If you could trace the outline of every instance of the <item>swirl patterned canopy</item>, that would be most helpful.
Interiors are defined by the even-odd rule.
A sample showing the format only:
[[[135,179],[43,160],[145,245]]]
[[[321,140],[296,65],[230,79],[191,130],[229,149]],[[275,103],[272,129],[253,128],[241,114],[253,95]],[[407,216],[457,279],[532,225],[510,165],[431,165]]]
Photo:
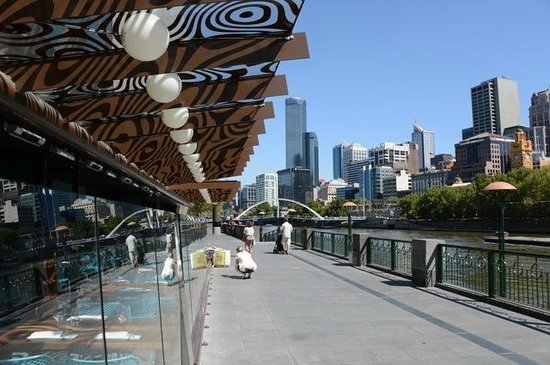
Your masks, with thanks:
[[[168,196],[186,204],[206,201],[221,202],[230,200],[239,188],[239,182],[225,179],[241,175],[258,141],[258,135],[265,133],[264,120],[274,117],[272,104],[265,98],[288,94],[285,77],[276,74],[280,61],[309,58],[306,38],[303,33],[292,34],[293,28],[305,0],[239,0],[227,1],[205,0],[19,0],[0,2],[0,110],[6,122],[3,132],[18,126],[51,143],[48,151],[68,151],[108,180],[116,177],[141,192],[161,191]],[[121,33],[126,20],[138,12],[152,13],[163,21],[169,32],[168,50],[156,60],[144,62],[133,58],[124,50]],[[150,75],[176,73],[181,81],[181,91],[174,101],[162,103],[152,100],[145,87]],[[192,129],[190,144],[196,143],[194,168],[184,159],[170,133],[179,129]],[[162,110],[187,106],[190,116],[183,127],[172,129],[162,122]]]

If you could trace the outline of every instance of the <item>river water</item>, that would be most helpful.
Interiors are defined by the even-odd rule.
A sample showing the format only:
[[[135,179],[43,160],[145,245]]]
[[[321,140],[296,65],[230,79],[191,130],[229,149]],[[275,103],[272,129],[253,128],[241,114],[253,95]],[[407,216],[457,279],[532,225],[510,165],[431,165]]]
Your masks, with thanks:
[[[489,236],[492,234],[485,232],[444,231],[424,230],[390,229],[377,229],[353,228],[353,234],[366,234],[372,237],[383,238],[406,241],[411,241],[414,239],[433,239],[444,240],[446,244],[452,245],[472,247],[488,249],[498,249],[497,243],[491,243],[483,241],[483,236]],[[506,250],[527,253],[550,255],[550,247],[534,246],[514,244],[506,244]],[[317,229],[320,231],[348,234],[347,228],[341,228],[339,229]],[[520,236],[529,237],[548,237],[548,235],[524,234]],[[268,225],[264,227],[264,233],[276,228],[276,226]]]
[[[439,231],[409,230],[385,229],[368,229],[354,228],[352,233],[361,234],[367,234],[372,237],[393,239],[397,240],[410,241],[414,239],[432,239],[445,240],[445,244],[473,247],[489,249],[497,249],[497,244],[485,242],[482,237],[490,235],[486,232]],[[550,247],[533,246],[514,244],[506,244],[506,249],[525,253],[550,254]],[[347,229],[337,229],[330,232],[347,233]],[[548,236],[525,234],[526,237],[548,237]]]

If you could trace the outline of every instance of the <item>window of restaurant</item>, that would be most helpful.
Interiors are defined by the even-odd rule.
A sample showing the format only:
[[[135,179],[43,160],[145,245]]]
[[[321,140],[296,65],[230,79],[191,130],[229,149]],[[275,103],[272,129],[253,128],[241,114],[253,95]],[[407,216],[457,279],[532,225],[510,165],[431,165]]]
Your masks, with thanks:
[[[205,271],[193,272],[184,258],[202,244],[200,239],[206,233],[205,226],[182,220],[176,213],[55,188],[2,179],[3,185],[17,188],[1,191],[0,256],[0,362],[17,359],[26,364],[89,364],[108,363],[133,364],[190,364],[200,339],[192,340],[193,325],[200,324],[200,298],[206,280]]]

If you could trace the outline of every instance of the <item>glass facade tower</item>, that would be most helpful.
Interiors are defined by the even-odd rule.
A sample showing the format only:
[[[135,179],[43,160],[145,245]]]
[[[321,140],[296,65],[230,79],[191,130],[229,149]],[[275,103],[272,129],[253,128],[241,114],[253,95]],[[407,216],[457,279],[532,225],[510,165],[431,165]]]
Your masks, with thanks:
[[[550,156],[550,89],[536,93],[534,93],[531,98],[531,104],[529,108],[529,122],[533,132],[534,150],[544,152],[545,156]]]
[[[305,167],[304,154],[304,136],[307,127],[306,122],[306,101],[297,97],[293,97],[285,99],[285,126],[286,134],[285,138],[286,144],[286,168],[299,167]]]
[[[434,134],[433,132],[424,130],[421,126],[416,123],[413,124],[412,142],[418,145],[419,161],[419,167],[420,171],[428,171],[431,165],[431,160],[435,155],[435,149]]]
[[[311,186],[319,186],[319,159],[318,142],[317,137],[315,132],[306,132],[304,135],[304,153],[305,167],[309,169],[312,179]]]

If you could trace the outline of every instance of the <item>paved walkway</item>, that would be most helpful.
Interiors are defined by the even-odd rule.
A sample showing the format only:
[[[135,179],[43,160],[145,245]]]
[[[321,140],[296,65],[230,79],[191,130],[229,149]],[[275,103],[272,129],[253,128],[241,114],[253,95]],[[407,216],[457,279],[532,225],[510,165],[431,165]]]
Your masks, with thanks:
[[[250,280],[241,280],[241,276],[233,267],[213,269],[209,302],[204,341],[208,344],[202,347],[201,365],[236,364],[260,364],[264,365],[309,364],[346,365],[385,364],[550,364],[550,324],[485,304],[438,289],[413,287],[409,280],[368,268],[353,268],[345,261],[311,251],[294,249],[289,256],[272,254],[273,243],[259,243],[254,247],[253,256],[259,267]],[[239,241],[227,235],[208,237],[215,246],[231,249],[233,255]]]

